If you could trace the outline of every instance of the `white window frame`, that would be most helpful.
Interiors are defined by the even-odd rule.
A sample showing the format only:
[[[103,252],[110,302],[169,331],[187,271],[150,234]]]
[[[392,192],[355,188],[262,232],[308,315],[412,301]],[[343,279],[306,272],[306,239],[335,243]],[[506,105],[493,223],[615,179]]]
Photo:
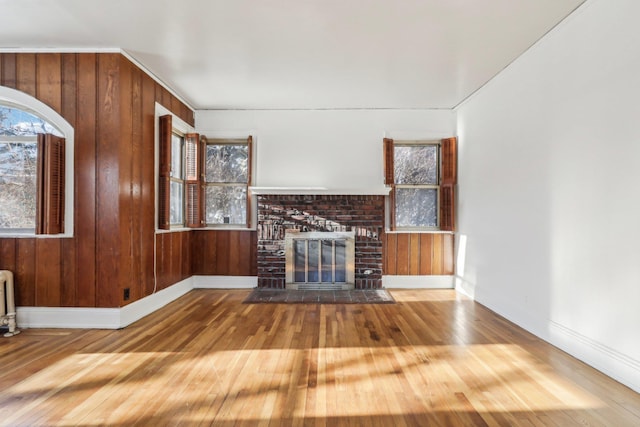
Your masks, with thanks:
[[[186,194],[185,163],[185,134],[177,131],[175,127],[172,130],[171,150],[172,156],[171,166],[173,166],[173,135],[177,136],[181,139],[180,156],[180,164],[181,176],[177,177],[170,174],[170,183],[169,188],[171,192],[171,183],[178,183],[182,187],[181,214],[182,222],[176,223],[170,222],[170,228],[184,228],[186,225],[185,205],[186,207]],[[170,191],[170,207],[172,201]]]
[[[247,146],[247,150],[249,149],[249,145],[247,142],[248,134],[246,137],[234,138],[207,138],[207,145],[216,145],[220,146],[229,145],[242,145]],[[211,223],[206,223],[206,227],[211,228],[241,228],[246,223],[246,219],[252,214],[247,210],[248,206],[245,200],[245,223],[241,224]],[[227,183],[211,182],[205,180],[204,183],[205,189],[209,187],[216,187],[239,186],[244,185],[246,190],[246,194],[249,195],[251,183],[250,182],[242,183]],[[205,223],[207,218],[206,205],[206,189],[203,202],[205,205]],[[206,154],[207,150],[205,148],[205,157],[204,162],[206,165]],[[249,158],[252,158],[252,153],[248,153]],[[202,172],[206,178],[206,170]],[[253,164],[249,164],[248,167],[252,168]]]
[[[394,206],[390,206],[394,211],[396,222],[395,227],[397,232],[427,231],[431,232],[440,231],[441,218],[440,217],[440,192],[442,159],[441,146],[441,140],[424,139],[426,140],[394,140],[394,157],[396,147],[403,147],[436,146],[437,150],[437,184],[394,184],[396,190],[396,194],[394,200]],[[432,189],[436,190],[436,226],[400,226],[397,222],[398,215],[397,206],[397,189],[410,189],[412,188],[423,189]],[[394,160],[394,182],[396,165]]]

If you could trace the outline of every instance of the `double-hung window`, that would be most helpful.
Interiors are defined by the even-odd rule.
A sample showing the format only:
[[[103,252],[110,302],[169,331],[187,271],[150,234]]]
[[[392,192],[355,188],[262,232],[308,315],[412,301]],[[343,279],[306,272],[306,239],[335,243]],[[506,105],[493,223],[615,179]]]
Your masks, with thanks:
[[[391,139],[384,139],[385,181],[391,188],[389,199],[391,230],[439,230],[454,231],[454,192],[456,177],[456,138],[450,138],[436,141],[395,141]]]
[[[242,226],[248,225],[250,214],[250,199],[248,189],[251,179],[251,154],[252,138],[242,139],[208,139],[206,144],[205,161],[205,179],[206,193],[205,206],[206,224],[216,226],[221,225]]]
[[[251,200],[248,189],[251,182],[251,169],[252,137],[240,139],[210,139],[196,133],[178,134],[172,126],[172,116],[169,114],[159,117],[158,222],[158,228],[167,230],[173,227],[183,227],[198,228],[208,226],[222,226],[249,227],[251,215]]]

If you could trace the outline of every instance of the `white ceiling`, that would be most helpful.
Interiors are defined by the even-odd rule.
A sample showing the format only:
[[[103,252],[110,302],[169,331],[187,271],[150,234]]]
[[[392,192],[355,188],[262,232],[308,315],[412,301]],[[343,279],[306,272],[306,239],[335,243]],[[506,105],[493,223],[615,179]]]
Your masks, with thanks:
[[[80,50],[121,48],[154,74],[195,109],[211,109],[452,108],[478,89],[580,5],[583,0],[148,0],[0,0],[0,48]]]

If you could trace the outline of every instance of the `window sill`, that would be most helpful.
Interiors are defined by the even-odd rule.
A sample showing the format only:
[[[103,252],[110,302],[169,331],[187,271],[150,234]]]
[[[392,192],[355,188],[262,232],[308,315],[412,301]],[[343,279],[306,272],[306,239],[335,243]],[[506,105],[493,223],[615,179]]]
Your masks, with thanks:
[[[73,238],[74,236],[70,234],[64,234],[66,233],[58,234],[45,234],[25,233],[21,233],[16,232],[12,233],[0,233],[0,239],[11,238],[32,238],[36,239],[59,238]]]
[[[385,229],[385,234],[455,234],[455,231],[435,230],[406,229],[394,230]]]

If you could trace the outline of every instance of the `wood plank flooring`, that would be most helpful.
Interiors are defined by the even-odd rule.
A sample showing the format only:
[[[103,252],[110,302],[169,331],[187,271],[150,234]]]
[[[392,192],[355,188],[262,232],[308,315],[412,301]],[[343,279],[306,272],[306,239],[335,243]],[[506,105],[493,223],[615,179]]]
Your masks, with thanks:
[[[640,395],[634,392],[517,327],[478,304],[448,290],[391,290],[397,304],[368,305],[268,304],[241,304],[250,291],[197,290],[123,330],[26,330],[14,337],[0,339],[0,425],[93,426],[170,425],[263,426],[640,426]]]

